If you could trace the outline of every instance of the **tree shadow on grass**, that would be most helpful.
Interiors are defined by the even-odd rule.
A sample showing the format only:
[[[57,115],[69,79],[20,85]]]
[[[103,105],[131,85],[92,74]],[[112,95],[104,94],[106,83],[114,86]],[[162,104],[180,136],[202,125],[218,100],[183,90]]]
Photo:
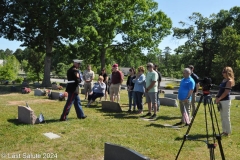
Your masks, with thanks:
[[[105,113],[102,115],[111,118],[109,117],[113,117],[119,119],[136,119],[140,118],[138,116],[134,116],[134,114],[130,114],[126,111],[118,112],[106,110],[103,110],[100,108],[95,109],[100,112],[101,112]]]
[[[145,126],[148,127],[152,127],[163,128],[167,128],[165,126],[161,124],[152,123]]]
[[[164,120],[168,120],[181,119],[181,117],[178,117],[174,116],[176,117],[164,116],[157,116],[156,120],[160,119]]]
[[[40,124],[44,124],[49,123],[47,124],[52,123],[60,122],[58,123],[64,122],[66,121],[61,121],[58,119],[48,119],[44,121],[43,122],[34,124],[35,125]],[[18,126],[19,125],[29,125],[29,124],[17,121],[19,120],[17,119],[8,119],[7,121]],[[75,118],[68,118],[67,122],[68,121],[73,119],[77,119]]]
[[[213,136],[211,135],[207,136],[206,134],[196,134],[192,135],[188,135],[186,140],[195,141],[202,141],[206,143],[206,140],[208,136],[209,140],[212,140],[213,138]],[[184,134],[183,137],[176,137],[175,140],[180,141],[184,139]]]

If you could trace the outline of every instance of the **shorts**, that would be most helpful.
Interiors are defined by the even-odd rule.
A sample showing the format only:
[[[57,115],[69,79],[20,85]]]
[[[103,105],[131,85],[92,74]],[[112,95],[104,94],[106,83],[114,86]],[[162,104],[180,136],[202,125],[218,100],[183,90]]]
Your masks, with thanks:
[[[110,96],[113,96],[113,94],[118,95],[120,94],[121,84],[119,83],[117,84],[111,84],[109,89],[110,91]]]
[[[93,83],[89,82],[85,82],[84,85],[85,94],[87,92],[91,92],[93,85]]]
[[[145,92],[146,100],[147,103],[151,102],[152,104],[156,104],[157,102],[157,92],[147,92],[146,94]]]

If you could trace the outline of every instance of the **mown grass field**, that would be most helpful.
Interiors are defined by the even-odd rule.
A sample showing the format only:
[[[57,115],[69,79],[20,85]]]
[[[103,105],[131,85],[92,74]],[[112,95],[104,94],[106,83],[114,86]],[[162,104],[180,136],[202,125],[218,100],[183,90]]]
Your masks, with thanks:
[[[69,117],[69,121],[61,122],[59,120],[65,101],[50,100],[46,97],[38,97],[34,96],[32,91],[30,94],[13,93],[9,93],[9,86],[0,86],[0,106],[1,110],[0,115],[0,159],[4,158],[3,156],[21,156],[14,159],[21,159],[28,154],[38,154],[42,156],[48,153],[54,157],[48,159],[57,159],[66,160],[70,159],[83,160],[103,160],[104,156],[104,143],[108,142],[124,146],[134,150],[154,160],[170,160],[175,159],[177,153],[182,143],[183,137],[186,132],[187,127],[176,129],[166,127],[163,125],[168,124],[172,125],[180,121],[180,112],[178,108],[162,106],[155,121],[145,121],[141,119],[139,115],[127,113],[128,107],[127,91],[122,90],[121,95],[121,100],[120,104],[123,110],[123,113],[117,113],[105,112],[101,110],[101,103],[96,103],[90,108],[85,108],[86,102],[82,102],[83,108],[85,113],[88,117],[83,120],[77,119],[74,107],[72,107]],[[240,102],[233,99],[231,110],[231,118],[233,134],[229,137],[223,137],[222,142],[224,152],[226,160],[236,160],[240,159],[240,115],[240,107],[236,107]],[[186,141],[179,156],[178,160],[202,160],[209,159],[209,150],[205,142],[199,141]],[[28,102],[29,106],[35,111],[36,115],[43,114],[47,123],[32,125],[22,124],[17,121],[17,105],[25,105],[25,102]],[[188,136],[202,140],[206,140],[206,130],[204,116],[204,107],[201,105],[195,120]],[[61,136],[61,138],[55,139],[49,139],[42,134],[48,132],[52,132]],[[221,159],[218,145],[215,151],[215,155],[216,159]],[[146,103],[144,106],[144,114],[148,113]],[[218,111],[217,116],[221,130],[221,125]],[[83,99],[84,95],[79,95]]]

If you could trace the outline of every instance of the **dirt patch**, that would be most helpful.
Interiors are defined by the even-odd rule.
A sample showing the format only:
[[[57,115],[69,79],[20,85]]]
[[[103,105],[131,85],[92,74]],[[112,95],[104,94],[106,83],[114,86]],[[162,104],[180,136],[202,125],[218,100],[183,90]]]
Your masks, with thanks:
[[[55,101],[47,99],[39,99],[35,100],[28,100],[28,102],[27,100],[28,104],[39,103],[44,103],[55,102]],[[9,101],[8,102],[7,101],[8,105],[26,105],[26,101]]]

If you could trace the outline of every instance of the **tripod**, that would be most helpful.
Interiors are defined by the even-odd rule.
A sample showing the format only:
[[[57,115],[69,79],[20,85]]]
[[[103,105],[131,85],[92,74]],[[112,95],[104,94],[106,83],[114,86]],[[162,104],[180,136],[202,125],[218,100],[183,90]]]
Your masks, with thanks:
[[[192,126],[193,123],[196,116],[202,100],[204,100],[204,105],[205,119],[206,127],[207,139],[206,143],[210,153],[210,160],[215,160],[214,148],[215,149],[217,145],[215,142],[217,140],[220,151],[220,152],[222,159],[223,160],[225,160],[225,158],[222,146],[220,132],[217,119],[216,113],[212,99],[211,95],[207,94],[200,94],[201,96],[195,111],[193,115],[193,117],[186,132],[186,133],[183,138],[183,141],[177,155],[175,160],[177,160],[183,146],[185,141],[188,139],[188,135]],[[207,113],[207,108],[208,106],[210,116],[211,122],[210,122],[212,130],[212,137],[209,136],[208,128]],[[218,133],[217,135],[216,132],[214,122],[214,118],[215,119],[217,127]],[[211,143],[210,144],[211,137],[212,139]]]

